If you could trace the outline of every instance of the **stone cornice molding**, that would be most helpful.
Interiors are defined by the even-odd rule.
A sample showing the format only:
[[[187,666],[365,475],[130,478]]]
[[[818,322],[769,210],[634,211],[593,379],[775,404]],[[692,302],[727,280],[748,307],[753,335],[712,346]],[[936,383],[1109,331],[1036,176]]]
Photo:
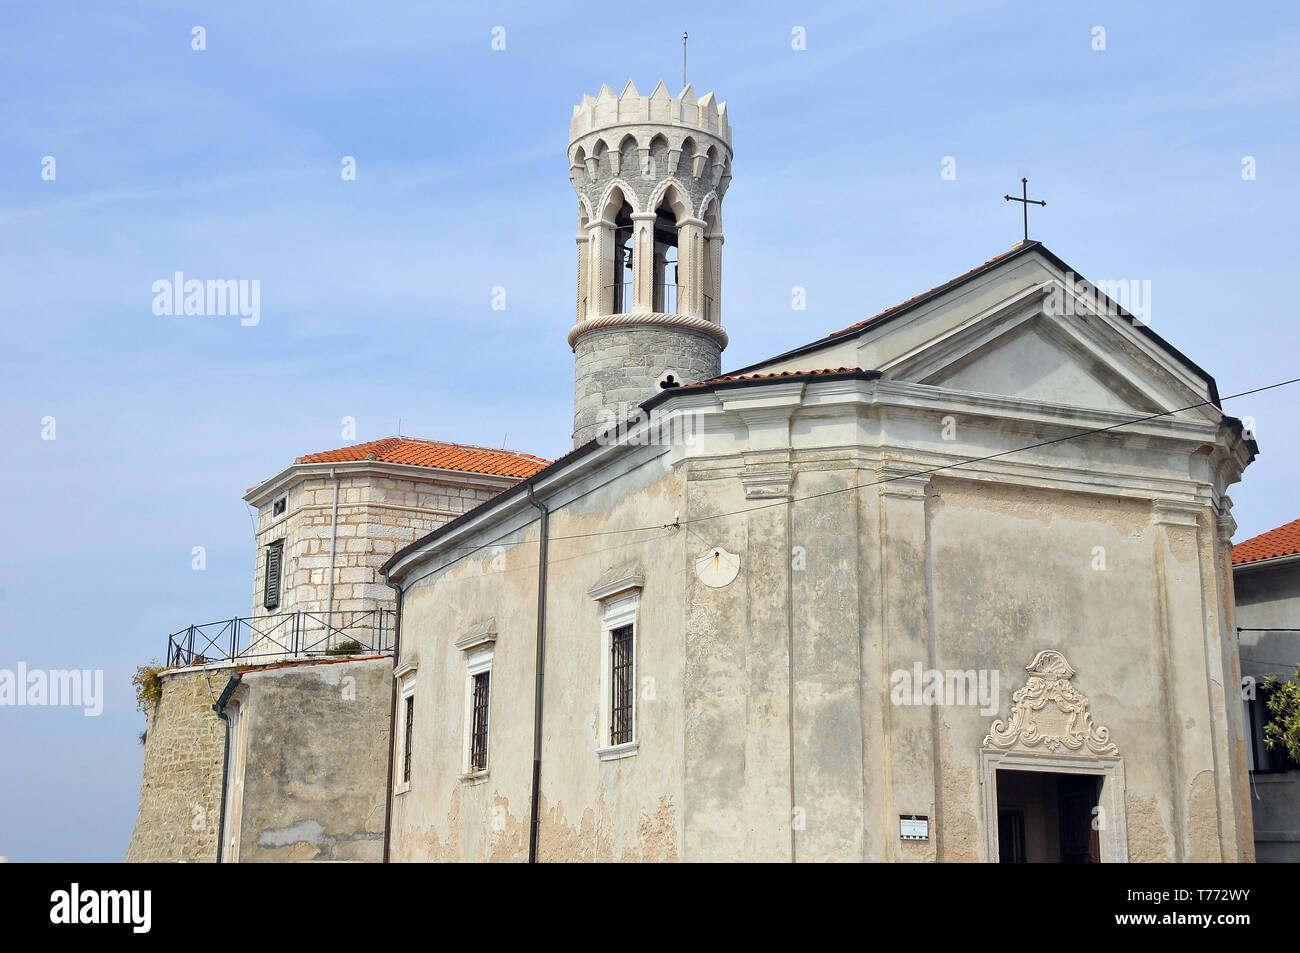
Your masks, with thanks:
[[[740,475],[746,499],[791,499],[792,491],[795,472],[792,468],[779,468],[744,472]]]
[[[495,618],[489,617],[478,622],[471,626],[467,632],[453,643],[454,647],[463,652],[468,652],[486,645],[494,644],[497,638],[497,628]]]
[[[1152,525],[1196,530],[1198,526],[1198,517],[1205,507],[1200,503],[1168,499],[1157,499],[1152,501]]]
[[[1232,543],[1232,538],[1236,531],[1238,524],[1230,512],[1233,506],[1233,501],[1226,495],[1222,495],[1216,508],[1216,527],[1220,546],[1231,547]]]
[[[705,319],[688,315],[644,312],[640,313],[607,314],[590,317],[574,325],[568,333],[567,340],[572,350],[581,337],[591,332],[613,328],[636,328],[640,327],[661,328],[695,331],[712,337],[724,350],[729,341],[726,331],[719,325]]]
[[[520,478],[373,460],[343,461],[293,464],[249,490],[242,499],[253,506],[260,506],[292,484],[303,480],[315,478],[329,478],[332,469],[339,478],[371,474],[423,483],[437,482],[458,485],[472,484],[503,489],[518,483]],[[363,501],[359,503],[340,503],[340,506],[356,507],[376,504],[380,501]],[[433,512],[420,508],[422,512]]]
[[[593,601],[603,601],[640,591],[644,585],[644,574],[638,565],[626,565],[613,568],[605,572],[587,594]]]
[[[917,475],[917,471],[926,468],[895,461],[886,461],[877,466],[876,471],[879,492],[881,496],[903,499],[919,499],[923,498],[930,483],[931,474]]]

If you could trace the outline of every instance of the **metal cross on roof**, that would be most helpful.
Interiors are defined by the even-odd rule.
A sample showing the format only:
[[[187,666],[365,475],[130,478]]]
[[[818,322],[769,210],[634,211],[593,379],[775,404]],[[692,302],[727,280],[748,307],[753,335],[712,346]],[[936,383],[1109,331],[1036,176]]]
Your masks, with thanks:
[[[1027,209],[1029,204],[1035,204],[1045,207],[1047,203],[1041,200],[1029,200],[1027,197],[1027,178],[1022,177],[1022,197],[1015,197],[1009,194],[1005,195],[1004,199],[1008,201],[1014,201],[1022,203],[1024,234],[1024,240],[1028,241]]]

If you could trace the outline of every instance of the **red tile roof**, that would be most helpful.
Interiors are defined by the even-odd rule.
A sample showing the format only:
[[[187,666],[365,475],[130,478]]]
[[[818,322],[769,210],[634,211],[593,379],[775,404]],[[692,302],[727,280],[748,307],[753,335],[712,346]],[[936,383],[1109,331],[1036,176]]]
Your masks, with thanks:
[[[547,466],[550,462],[539,457],[523,453],[403,437],[390,437],[338,449],[300,456],[294,462],[299,464],[345,462],[369,460],[510,477],[527,478]]]
[[[765,373],[759,373],[737,376],[722,376],[710,379],[704,383],[715,383],[733,381],[740,381],[802,376],[811,376],[850,373],[861,373],[863,369],[855,367],[840,367],[814,370],[793,370]]]
[[[954,278],[944,283],[912,297],[903,302],[862,321],[856,323],[840,331],[836,332],[832,336],[846,333],[887,317],[914,304],[922,299],[942,292],[964,281],[977,273],[1014,254],[1021,250],[1021,244],[1017,242],[1017,246]]]
[[[1300,519],[1296,520],[1235,545],[1232,551],[1232,564],[1237,565],[1268,559],[1300,554]]]

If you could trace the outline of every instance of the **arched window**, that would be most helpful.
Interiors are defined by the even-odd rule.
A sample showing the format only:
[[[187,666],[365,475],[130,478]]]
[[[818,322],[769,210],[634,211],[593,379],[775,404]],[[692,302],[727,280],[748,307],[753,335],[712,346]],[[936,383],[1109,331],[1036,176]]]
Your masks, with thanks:
[[[678,229],[676,216],[665,202],[657,208],[654,229],[653,310],[660,313],[677,313],[677,292],[679,281]]]
[[[615,216],[612,303],[612,313],[619,314],[631,310],[633,298],[633,226],[630,206],[624,201]]]

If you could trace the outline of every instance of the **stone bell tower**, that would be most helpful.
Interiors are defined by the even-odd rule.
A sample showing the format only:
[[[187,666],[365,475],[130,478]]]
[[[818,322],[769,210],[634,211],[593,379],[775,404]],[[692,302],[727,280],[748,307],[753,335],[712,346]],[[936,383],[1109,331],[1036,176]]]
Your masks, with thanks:
[[[689,85],[673,98],[661,80],[648,97],[639,94],[631,80],[618,97],[607,85],[574,108],[568,150],[571,178],[579,199],[577,315],[567,339],[575,354],[575,448],[628,417],[665,384],[691,384],[720,374],[720,354],[729,339],[721,324],[721,204],[731,177],[732,146],[726,105],[717,103],[711,92],[698,99]]]

